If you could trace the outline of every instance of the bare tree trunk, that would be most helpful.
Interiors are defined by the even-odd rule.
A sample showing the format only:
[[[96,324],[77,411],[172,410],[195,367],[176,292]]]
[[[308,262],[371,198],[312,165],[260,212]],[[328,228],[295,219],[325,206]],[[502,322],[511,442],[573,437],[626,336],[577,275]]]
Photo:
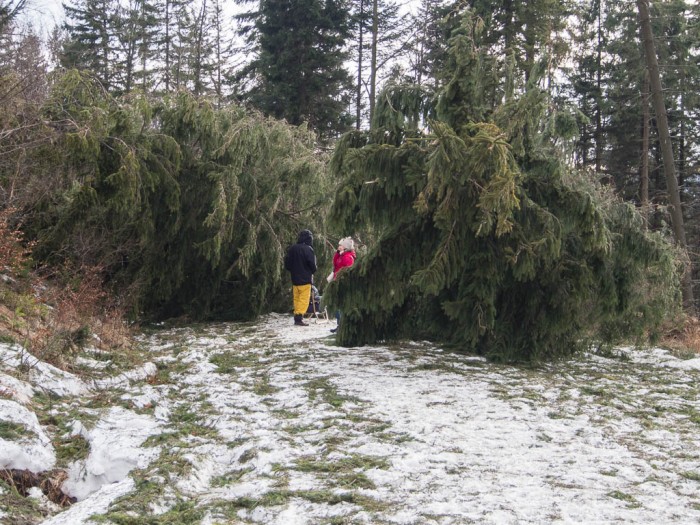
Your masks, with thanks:
[[[358,29],[359,31],[358,56],[357,76],[356,93],[356,129],[359,130],[361,125],[361,114],[362,92],[362,72],[364,37],[364,4],[365,0],[360,0],[359,25]]]
[[[213,22],[215,34],[215,44],[216,68],[214,74],[214,87],[217,100],[217,108],[221,107],[223,96],[222,72],[223,66],[222,40],[223,36],[222,25],[222,20],[223,12],[220,0],[214,0],[212,10],[213,8],[214,18]]]
[[[641,210],[645,220],[645,225],[648,225],[649,216],[649,137],[650,121],[651,117],[649,109],[649,77],[648,72],[645,75],[642,96],[642,139],[641,156],[640,179],[640,200]]]
[[[596,77],[596,118],[595,141],[595,170],[596,174],[600,174],[602,170],[603,136],[602,123],[602,56],[602,17],[601,6],[602,0],[598,0],[597,31],[597,54]]]
[[[683,250],[687,250],[687,247],[680,196],[675,170],[673,152],[668,124],[668,120],[663,97],[658,65],[651,27],[649,11],[647,0],[636,0],[640,16],[641,35],[645,53],[658,129],[660,146],[662,154],[667,188],[671,205],[670,209],[673,228],[676,241]],[[694,310],[694,305],[692,283],[692,269],[687,267],[683,277],[683,300],[685,309]]]
[[[150,41],[149,28],[147,20],[146,3],[145,1],[141,1],[141,19],[140,23],[142,32],[141,37],[141,59],[142,79],[141,86],[144,94],[148,93],[148,79],[147,70]]]
[[[377,57],[378,35],[378,0],[373,0],[372,7],[372,34],[371,55],[370,74],[369,113],[370,123],[373,121],[375,106],[376,87],[377,77]]]
[[[204,33],[206,20],[207,6],[207,0],[203,0],[203,1],[200,7],[200,12],[197,21],[195,53],[194,70],[194,88],[193,90],[196,95],[201,95],[204,90],[203,68],[204,56]]]
[[[170,0],[165,0],[165,15],[164,19],[165,29],[164,51],[165,63],[165,72],[164,76],[165,90],[166,94],[170,92],[170,88],[171,80],[170,82],[171,72],[170,68],[171,42],[170,30],[171,24],[171,14],[170,10],[171,4]]]

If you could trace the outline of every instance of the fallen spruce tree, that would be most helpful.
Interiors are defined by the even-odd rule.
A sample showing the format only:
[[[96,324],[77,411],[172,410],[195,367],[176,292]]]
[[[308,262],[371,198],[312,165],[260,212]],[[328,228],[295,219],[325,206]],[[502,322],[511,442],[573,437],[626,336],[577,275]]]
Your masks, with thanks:
[[[354,232],[370,240],[367,252],[325,292],[326,301],[343,312],[338,338],[341,345],[358,345],[403,338],[435,340],[504,361],[542,360],[567,355],[582,347],[648,340],[679,306],[679,255],[661,234],[648,231],[634,206],[618,199],[587,174],[576,171],[564,161],[561,144],[576,135],[576,112],[555,109],[551,96],[537,85],[544,68],[532,71],[527,81],[514,89],[503,64],[479,47],[479,26],[467,12],[458,22],[448,45],[442,87],[435,92],[404,85],[391,85],[380,97],[371,131],[346,133],[336,149],[330,170],[340,181],[331,215],[336,231]]]

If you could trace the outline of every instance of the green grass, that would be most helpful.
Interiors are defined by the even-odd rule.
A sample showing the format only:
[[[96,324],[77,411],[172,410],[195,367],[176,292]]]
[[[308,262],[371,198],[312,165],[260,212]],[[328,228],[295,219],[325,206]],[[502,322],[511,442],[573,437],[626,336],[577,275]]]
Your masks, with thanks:
[[[23,425],[12,422],[6,421],[0,421],[0,438],[11,441],[15,441],[33,434]]]
[[[280,388],[272,386],[269,382],[269,378],[266,374],[255,381],[253,387],[253,391],[256,395],[261,396],[265,396],[273,394],[279,392]]]
[[[637,503],[637,501],[632,495],[619,491],[615,490],[607,493],[608,497],[609,497],[630,503]]]
[[[207,510],[197,507],[195,501],[178,500],[171,509],[164,513],[155,515],[149,512],[135,516],[129,511],[112,511],[102,515],[95,515],[90,518],[100,523],[105,523],[117,525],[191,525],[201,523]]]
[[[170,502],[165,499],[166,487],[170,486],[166,480],[179,479],[189,475],[192,469],[192,464],[179,453],[165,447],[159,457],[149,465],[147,469],[131,471],[131,475],[135,483],[135,489],[115,501],[106,513],[92,516],[91,519],[102,523],[130,525],[187,525],[200,522],[204,515],[204,510],[196,507],[196,501],[184,501],[175,488],[174,494],[168,494],[168,498],[172,498],[172,508],[163,514],[153,515],[152,510],[154,505],[165,506]]]
[[[56,453],[57,463],[59,467],[65,467],[72,462],[84,459],[88,457],[90,450],[90,444],[85,438],[77,434],[76,436],[62,437],[54,441],[53,443]]]
[[[5,525],[26,525],[37,524],[45,519],[49,513],[48,509],[44,508],[37,499],[22,496],[16,489],[4,480],[0,480],[0,511],[5,512],[1,522]]]
[[[274,490],[257,497],[243,497],[230,501],[224,501],[217,503],[216,508],[222,512],[228,518],[236,519],[238,510],[245,509],[252,510],[259,507],[270,507],[286,505],[291,498],[300,498],[316,504],[335,505],[342,503],[349,503],[357,505],[369,512],[375,512],[387,509],[386,504],[378,500],[352,492],[339,493],[328,490],[308,490],[302,491]]]
[[[319,399],[335,408],[341,408],[345,402],[352,402],[359,403],[362,401],[353,396],[343,395],[339,394],[336,388],[330,381],[328,378],[317,378],[307,382],[305,385],[309,393],[309,399],[312,401]]]
[[[240,481],[241,478],[246,474],[253,471],[253,468],[243,468],[234,470],[223,475],[212,478],[211,483],[211,487],[222,487],[234,484]]]
[[[243,452],[239,458],[239,463],[246,463],[257,457],[258,453],[254,448],[250,448]]]
[[[349,456],[332,461],[320,460],[310,456],[300,458],[296,461],[295,470],[306,472],[322,472],[327,473],[350,472],[360,469],[364,470],[377,468],[378,469],[388,469],[391,465],[386,459],[374,456],[370,456],[358,454],[354,454]]]
[[[241,368],[251,367],[259,364],[259,359],[257,355],[253,353],[242,353],[229,351],[212,355],[209,360],[210,362],[218,367],[217,372],[230,374],[235,373]]]
[[[176,429],[177,436],[181,437],[186,436],[191,436],[210,439],[216,438],[219,434],[216,428],[204,424],[202,415],[191,410],[185,405],[181,405],[173,410],[170,417],[170,422]]]

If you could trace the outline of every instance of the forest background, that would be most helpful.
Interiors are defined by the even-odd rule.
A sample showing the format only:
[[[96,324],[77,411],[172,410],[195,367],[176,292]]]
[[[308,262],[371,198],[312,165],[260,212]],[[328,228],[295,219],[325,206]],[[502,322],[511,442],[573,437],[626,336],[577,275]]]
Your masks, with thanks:
[[[442,339],[503,359],[552,357],[592,340],[601,344],[658,336],[680,305],[680,282],[697,282],[700,73],[700,7],[691,1],[658,1],[648,6],[673,154],[675,188],[670,185],[641,32],[641,2],[565,1],[450,2],[423,0],[407,7],[381,0],[266,2],[240,1],[233,17],[219,0],[77,0],[64,3],[65,21],[46,34],[20,16],[32,7],[28,0],[0,1],[0,264],[5,278],[0,299],[6,335],[57,359],[93,331],[119,345],[123,320],[196,319],[249,319],[267,311],[288,309],[288,281],[281,268],[282,254],[301,228],[314,230],[320,267],[328,270],[336,239],[352,234],[361,245],[359,265],[327,292],[330,304],[342,304],[345,318],[338,341],[354,345],[396,336]],[[682,203],[682,243],[672,213],[674,196]],[[696,305],[684,287],[685,311],[692,313]]]

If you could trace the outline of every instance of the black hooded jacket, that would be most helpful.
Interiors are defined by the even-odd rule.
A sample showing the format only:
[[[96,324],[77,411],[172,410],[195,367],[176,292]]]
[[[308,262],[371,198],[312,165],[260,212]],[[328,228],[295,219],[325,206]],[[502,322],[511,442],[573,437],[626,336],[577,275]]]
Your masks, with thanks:
[[[316,259],[312,244],[313,240],[312,233],[308,230],[302,230],[299,234],[296,244],[292,245],[287,251],[284,261],[285,269],[290,272],[293,285],[304,285],[312,283],[312,276],[316,270]]]

